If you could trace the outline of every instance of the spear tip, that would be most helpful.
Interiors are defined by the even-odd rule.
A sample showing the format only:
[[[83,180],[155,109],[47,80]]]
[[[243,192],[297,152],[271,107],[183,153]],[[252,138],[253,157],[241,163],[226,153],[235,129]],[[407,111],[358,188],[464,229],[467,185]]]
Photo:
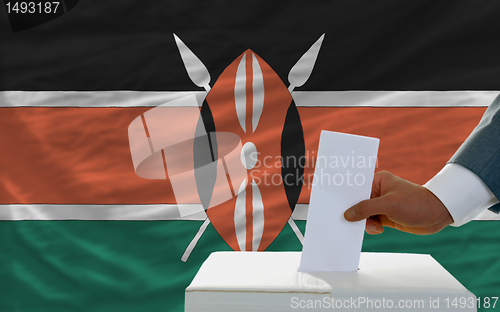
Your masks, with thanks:
[[[319,38],[309,49],[297,62],[292,68],[289,73],[288,78],[290,85],[289,89],[290,93],[292,92],[295,87],[299,87],[306,83],[310,76],[314,67],[316,60],[324,38],[325,34],[324,32]]]
[[[184,64],[189,77],[196,86],[205,88],[208,93],[210,90],[209,81],[210,83],[210,75],[207,69],[200,59],[186,46],[178,36],[174,33],[173,35],[180,54]]]

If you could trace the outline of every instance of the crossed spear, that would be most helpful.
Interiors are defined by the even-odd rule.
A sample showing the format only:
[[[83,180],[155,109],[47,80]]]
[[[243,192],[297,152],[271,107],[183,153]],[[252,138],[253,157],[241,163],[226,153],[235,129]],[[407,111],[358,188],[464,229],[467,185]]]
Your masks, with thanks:
[[[324,38],[324,33],[320,37],[296,63],[291,69],[288,76],[288,80],[290,84],[288,89],[291,95],[296,87],[300,87],[306,83],[312,72]],[[196,86],[204,88],[207,93],[212,89],[209,84],[211,79],[209,71],[201,61],[181,40],[178,36],[174,34],[174,38],[189,77]],[[186,262],[197,243],[210,223],[209,217],[207,217],[190,243],[187,247],[181,259],[184,262]],[[297,226],[292,217],[290,217],[288,223],[301,243],[303,245],[304,238]]]

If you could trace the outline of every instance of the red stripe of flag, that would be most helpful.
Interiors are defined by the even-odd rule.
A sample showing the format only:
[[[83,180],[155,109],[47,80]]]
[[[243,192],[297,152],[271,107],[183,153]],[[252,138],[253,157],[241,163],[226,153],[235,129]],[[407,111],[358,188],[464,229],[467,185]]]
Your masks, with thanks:
[[[39,203],[62,204],[141,204],[174,203],[173,193],[168,181],[143,179],[134,174],[127,135],[127,128],[131,121],[150,108],[0,108],[0,123],[4,129],[0,134],[0,178],[3,186],[0,190],[0,204],[34,204]],[[320,130],[327,130],[344,132],[381,138],[378,170],[386,170],[417,183],[423,184],[438,172],[477,124],[486,108],[481,107],[425,108],[381,108],[363,107],[343,108],[313,107],[309,108],[299,107],[299,111],[304,131],[307,158],[305,176],[312,178],[314,157],[317,149]],[[305,184],[298,203],[307,203],[309,198],[309,187]],[[173,115],[177,108],[171,108]]]

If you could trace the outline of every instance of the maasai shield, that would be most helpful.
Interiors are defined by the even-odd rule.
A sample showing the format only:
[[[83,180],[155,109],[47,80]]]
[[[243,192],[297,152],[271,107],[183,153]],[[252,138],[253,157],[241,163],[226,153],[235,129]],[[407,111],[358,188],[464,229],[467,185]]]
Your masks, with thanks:
[[[251,50],[247,50],[226,68],[208,94],[200,112],[206,131],[216,137],[212,146],[214,160],[226,153],[220,149],[218,133],[233,133],[239,136],[242,142],[240,149],[240,162],[236,165],[233,161],[230,166],[239,166],[246,171],[246,176],[236,176],[232,181],[224,161],[217,162],[217,168],[212,168],[213,182],[207,183],[197,178],[198,191],[201,200],[207,210],[207,214],[215,229],[233,250],[250,251],[264,251],[281,231],[289,219],[297,202],[302,185],[305,149],[302,129],[298,112],[288,89],[270,66]],[[221,203],[205,202],[212,199],[206,196],[206,187],[210,186],[215,193],[218,185],[229,185],[237,186],[232,189],[233,196]],[[203,150],[195,147],[195,160],[197,151]]]

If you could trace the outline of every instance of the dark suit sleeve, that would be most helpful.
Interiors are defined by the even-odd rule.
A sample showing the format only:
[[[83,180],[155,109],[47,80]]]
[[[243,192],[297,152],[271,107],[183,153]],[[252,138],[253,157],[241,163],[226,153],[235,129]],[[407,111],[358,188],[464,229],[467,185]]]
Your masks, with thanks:
[[[483,116],[480,122],[467,139],[461,146],[450,160],[449,163],[455,163],[461,165],[475,173],[488,187],[497,198],[500,199],[500,94],[494,100]],[[500,210],[500,203],[488,209],[498,213]]]

